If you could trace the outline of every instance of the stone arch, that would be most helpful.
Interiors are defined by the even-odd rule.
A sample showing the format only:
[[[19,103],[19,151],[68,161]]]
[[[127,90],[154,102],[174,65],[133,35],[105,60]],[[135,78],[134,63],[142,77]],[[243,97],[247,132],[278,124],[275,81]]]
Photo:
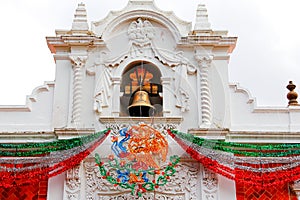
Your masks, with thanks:
[[[127,66],[134,62],[141,60],[145,61],[143,62],[147,62],[151,63],[158,68],[160,72],[162,77],[169,76],[170,76],[170,74],[171,66],[167,65],[168,64],[163,64],[162,62],[155,58],[148,58],[144,57],[142,58],[137,58],[131,59],[133,58],[127,58],[124,60],[118,65],[117,66],[114,71],[113,74],[114,77],[121,77],[123,73]]]
[[[135,20],[139,18],[147,19],[158,23],[166,27],[172,34],[175,40],[176,41],[180,40],[181,36],[180,30],[177,27],[174,23],[165,16],[153,11],[145,10],[132,10],[134,11],[127,12],[120,15],[112,20],[105,28],[102,34],[103,39],[105,40],[110,34],[114,32],[114,28],[115,29],[121,24],[127,21],[131,21]]]

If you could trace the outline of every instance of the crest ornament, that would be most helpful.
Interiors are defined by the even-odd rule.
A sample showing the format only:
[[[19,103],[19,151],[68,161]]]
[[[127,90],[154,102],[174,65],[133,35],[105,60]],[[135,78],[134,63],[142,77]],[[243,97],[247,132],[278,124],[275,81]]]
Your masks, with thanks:
[[[130,51],[131,58],[132,57],[137,57],[142,56],[150,58],[153,57],[154,53],[152,48],[152,44],[151,42],[152,40],[155,36],[155,29],[148,19],[143,21],[141,18],[136,19],[138,20],[132,22],[129,26],[128,31],[129,40],[131,41],[132,45]]]
[[[144,124],[131,127],[130,129],[126,128],[121,129],[118,136],[114,135],[111,138],[112,143],[111,148],[113,154],[109,155],[108,158],[101,159],[97,153],[95,159],[100,171],[101,177],[109,182],[124,189],[130,189],[132,194],[140,196],[147,191],[153,191],[158,188],[167,184],[170,179],[176,172],[176,167],[179,161],[179,157],[176,155],[170,156],[170,160],[166,167],[162,167],[167,158],[168,150],[168,143],[164,136],[160,132],[149,126]],[[105,166],[108,164],[103,162],[107,160],[109,166],[109,170]]]

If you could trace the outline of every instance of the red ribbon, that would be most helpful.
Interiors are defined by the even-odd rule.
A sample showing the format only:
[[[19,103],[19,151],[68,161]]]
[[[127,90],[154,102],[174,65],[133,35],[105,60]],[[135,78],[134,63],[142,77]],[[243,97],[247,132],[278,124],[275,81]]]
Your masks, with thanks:
[[[0,187],[9,187],[18,186],[26,184],[30,184],[38,182],[42,180],[47,180],[47,179],[57,175],[74,167],[77,165],[84,159],[102,143],[106,138],[110,131],[107,131],[103,136],[94,142],[91,146],[74,156],[67,159],[63,161],[48,167],[21,172],[0,172]]]

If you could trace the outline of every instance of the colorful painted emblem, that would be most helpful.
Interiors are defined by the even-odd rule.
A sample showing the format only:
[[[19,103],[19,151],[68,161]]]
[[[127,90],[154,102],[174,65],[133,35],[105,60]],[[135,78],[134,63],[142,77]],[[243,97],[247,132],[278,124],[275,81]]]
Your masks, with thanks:
[[[129,129],[125,128],[121,129],[118,136],[111,136],[112,145],[111,146],[112,154],[108,156],[108,167],[105,167],[105,163],[101,161],[100,157],[96,153],[96,161],[99,167],[102,178],[106,179],[115,186],[119,186],[125,189],[131,189],[132,194],[140,196],[147,191],[152,191],[161,186],[165,185],[171,177],[176,171],[175,167],[179,160],[179,156],[171,156],[169,164],[166,167],[162,168],[161,167],[166,161],[168,153],[168,143],[164,136],[160,132],[149,126],[143,124],[138,126],[134,126]]]

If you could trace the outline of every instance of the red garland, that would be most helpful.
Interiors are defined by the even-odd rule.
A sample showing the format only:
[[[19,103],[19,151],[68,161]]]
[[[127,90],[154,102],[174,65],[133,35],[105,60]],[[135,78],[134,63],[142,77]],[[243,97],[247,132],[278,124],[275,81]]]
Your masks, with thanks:
[[[70,169],[76,166],[101,144],[106,138],[110,131],[107,131],[105,134],[88,148],[87,149],[72,157],[65,160],[50,167],[45,168],[38,170],[39,169],[34,169],[34,171],[30,171],[17,173],[5,172],[0,172],[0,187],[12,187],[18,185],[30,184],[38,182],[50,178]]]
[[[240,183],[247,185],[253,185],[259,188],[272,187],[292,182],[300,179],[300,166],[285,170],[280,170],[273,172],[254,172],[246,170],[238,169],[234,170],[219,163],[218,162],[204,156],[189,146],[169,130],[168,131],[169,135],[193,158],[201,163],[205,167],[211,170],[216,173]],[[266,168],[269,166],[259,166],[262,168]]]
[[[195,150],[183,142],[170,131],[168,130],[169,135],[174,139],[175,139],[180,146],[193,158],[201,163],[202,165],[216,173],[220,174],[230,179],[234,179],[234,170],[230,168],[223,165],[220,165],[218,162],[204,156],[200,154]]]

